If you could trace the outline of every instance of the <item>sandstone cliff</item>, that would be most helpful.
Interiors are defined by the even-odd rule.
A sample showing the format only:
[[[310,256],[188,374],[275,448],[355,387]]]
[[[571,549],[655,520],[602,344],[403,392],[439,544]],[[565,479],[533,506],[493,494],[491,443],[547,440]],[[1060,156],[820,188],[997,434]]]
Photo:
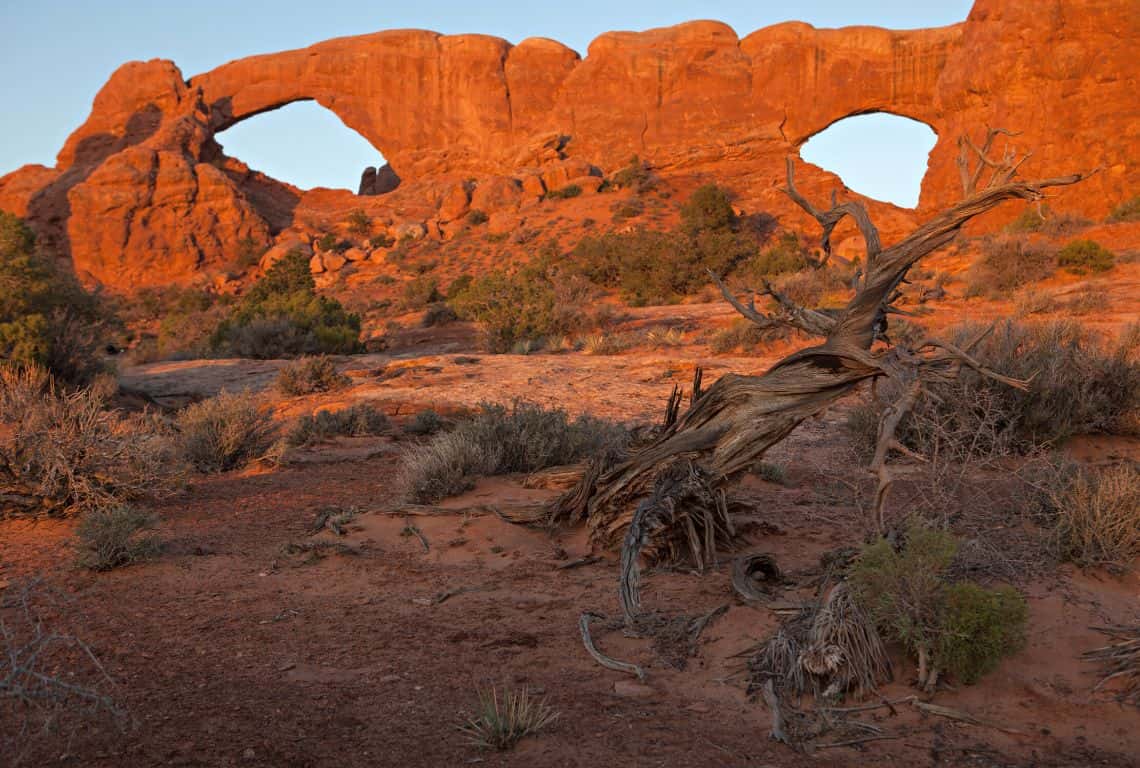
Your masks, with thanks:
[[[794,219],[797,215],[774,189],[782,179],[784,158],[829,124],[851,115],[881,110],[923,121],[939,134],[923,184],[920,210],[942,207],[962,194],[955,162],[959,134],[997,124],[1022,131],[1016,142],[1034,150],[1031,174],[1043,177],[1101,165],[1104,171],[1089,182],[1063,192],[1053,206],[1096,218],[1140,189],[1140,104],[1134,50],[1140,40],[1140,15],[1135,0],[979,0],[965,23],[939,29],[898,32],[862,26],[828,31],[788,22],[741,37],[723,23],[701,21],[639,33],[613,31],[594,40],[585,58],[555,41],[533,38],[515,45],[483,35],[446,36],[426,31],[392,31],[332,40],[304,49],[241,59],[185,81],[175,64],[161,60],[123,65],[100,91],[87,121],[67,140],[54,169],[31,165],[0,179],[0,207],[26,216],[47,241],[71,257],[81,276],[117,288],[185,281],[231,264],[238,241],[267,244],[301,216],[353,205],[353,195],[317,190],[308,194],[274,181],[223,155],[214,135],[242,120],[295,101],[312,99],[328,108],[382,152],[401,184],[396,192],[366,199],[372,212],[397,218],[419,217],[431,236],[447,236],[448,225],[474,206],[494,212],[516,208],[553,187],[614,170],[636,152],[664,174],[705,174],[747,190],[753,203]],[[798,175],[805,189],[823,191],[837,183],[836,177],[803,163]],[[884,204],[875,206],[888,222],[906,220],[907,213]],[[476,178],[474,190],[458,180]]]

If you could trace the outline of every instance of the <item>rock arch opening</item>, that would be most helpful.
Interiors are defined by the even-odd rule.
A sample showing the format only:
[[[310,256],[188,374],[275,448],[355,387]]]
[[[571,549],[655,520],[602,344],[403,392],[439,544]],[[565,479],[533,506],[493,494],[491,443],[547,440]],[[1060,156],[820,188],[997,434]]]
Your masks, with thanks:
[[[226,154],[239,159],[253,169],[304,190],[316,188],[343,189],[359,194],[381,194],[397,187],[400,179],[386,162],[382,154],[362,136],[344,124],[336,114],[312,100],[300,100],[245,118],[215,135]]]
[[[922,181],[927,169],[929,156],[939,138],[931,127],[920,121],[883,112],[850,116],[837,121],[808,139],[799,149],[802,159],[838,175],[849,189],[871,198],[907,208],[917,208]]]

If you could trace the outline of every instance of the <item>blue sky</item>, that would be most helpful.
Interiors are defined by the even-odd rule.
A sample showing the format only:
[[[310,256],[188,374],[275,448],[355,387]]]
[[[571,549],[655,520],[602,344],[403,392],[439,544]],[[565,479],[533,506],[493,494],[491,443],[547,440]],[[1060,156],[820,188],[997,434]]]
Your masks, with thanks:
[[[445,33],[482,32],[517,42],[532,35],[555,38],[584,54],[591,39],[611,29],[646,29],[699,18],[721,19],[742,35],[776,22],[797,19],[822,27],[868,24],[896,28],[939,26],[964,20],[971,0],[940,0],[936,5],[905,0],[800,0],[796,3],[755,0],[715,0],[698,3],[669,0],[579,0],[573,3],[537,3],[532,0],[498,0],[488,3],[424,0],[396,3],[359,0],[238,0],[173,3],[162,0],[104,0],[95,4],[70,0],[4,0],[0,13],[0,99],[5,108],[0,127],[0,175],[27,163],[52,164],[67,135],[85,119],[94,95],[113,70],[124,61],[159,57],[173,59],[188,77],[238,57],[305,46],[324,39],[392,28],[427,28]],[[301,186],[354,187],[364,166],[377,163],[378,152],[317,105],[296,104],[248,121],[219,136],[227,152],[270,174]],[[846,126],[846,121],[812,140],[804,151],[805,157],[839,173],[852,188],[879,198],[907,202],[916,193],[931,141],[929,128],[905,121],[870,116],[862,127],[852,124],[843,142],[828,142],[831,132]],[[913,158],[888,178],[882,178],[879,151]]]

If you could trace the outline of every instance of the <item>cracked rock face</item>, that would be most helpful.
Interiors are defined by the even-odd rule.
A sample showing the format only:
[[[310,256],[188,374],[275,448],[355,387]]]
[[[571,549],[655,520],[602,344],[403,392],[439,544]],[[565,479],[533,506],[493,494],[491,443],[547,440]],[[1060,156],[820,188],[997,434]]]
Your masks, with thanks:
[[[965,23],[937,29],[896,31],[865,27],[823,31],[801,23],[784,23],[740,37],[724,23],[701,21],[639,33],[609,32],[593,41],[585,58],[554,40],[531,39],[514,46],[491,36],[391,31],[332,40],[303,49],[240,59],[187,80],[171,61],[130,62],[115,72],[96,98],[89,119],[66,141],[54,169],[30,165],[0,179],[0,208],[22,215],[89,280],[119,289],[183,281],[233,262],[237,241],[266,244],[293,225],[299,203],[316,212],[354,205],[328,194],[303,193],[224,156],[213,136],[236,123],[295,101],[315,99],[373,144],[391,165],[363,174],[359,192],[378,202],[389,192],[422,207],[423,220],[460,217],[470,202],[440,191],[468,178],[495,192],[475,207],[516,206],[555,183],[617,169],[635,153],[663,173],[705,173],[719,180],[773,188],[782,181],[784,158],[836,120],[879,110],[923,121],[939,135],[922,188],[920,211],[936,210],[960,198],[956,139],[992,124],[1021,131],[1017,145],[1035,151],[1028,174],[1041,178],[1101,166],[1102,174],[1061,194],[1052,207],[1097,218],[1140,188],[1140,171],[1133,159],[1140,140],[1136,47],[1140,40],[1140,16],[1133,0],[978,0]],[[796,174],[805,190],[826,193],[836,178],[806,164]],[[774,214],[795,216],[790,205],[775,194],[762,197]]]

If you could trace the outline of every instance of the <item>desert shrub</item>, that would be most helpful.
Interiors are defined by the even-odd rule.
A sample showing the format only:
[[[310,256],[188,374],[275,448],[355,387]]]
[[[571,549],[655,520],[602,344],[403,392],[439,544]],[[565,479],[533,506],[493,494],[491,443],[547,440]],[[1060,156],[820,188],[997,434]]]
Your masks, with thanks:
[[[576,184],[571,184],[558,189],[547,191],[546,197],[553,200],[568,199],[577,197],[581,195],[582,191],[581,187]]]
[[[98,297],[84,290],[73,276],[56,267],[52,261],[36,253],[34,236],[21,219],[0,210],[0,359],[23,365],[40,365],[48,369],[57,380],[71,384],[87,384],[100,372],[102,366],[96,353],[102,336],[110,330],[110,315]]]
[[[842,307],[847,301],[848,286],[839,270],[828,267],[816,269],[810,268],[783,276],[774,281],[778,290],[795,303],[814,308],[824,308],[830,305],[834,308]]]
[[[167,496],[178,490],[180,475],[168,434],[155,420],[146,415],[124,417],[106,408],[108,389],[99,381],[96,386],[63,392],[42,368],[0,366],[0,511],[79,513],[108,508],[139,499]]]
[[[984,237],[981,244],[981,257],[971,270],[968,280],[976,293],[997,295],[1046,278],[1053,274],[1056,266],[1055,250],[1044,244],[1036,244],[1023,237],[1006,235]]]
[[[482,476],[535,471],[552,466],[571,463],[601,453],[623,450],[629,439],[628,430],[618,425],[585,416],[571,420],[565,411],[545,409],[537,405],[519,401],[510,406],[483,404],[477,413],[458,422],[454,429],[437,435],[425,445],[413,447],[406,455],[400,472],[401,482],[410,501],[429,503],[463,492],[473,486],[475,478]]]
[[[1056,311],[1058,304],[1054,297],[1048,292],[1039,290],[1029,289],[1020,295],[1014,303],[1014,315],[1019,318],[1037,314],[1047,314]]]
[[[1140,196],[1136,196],[1128,200],[1123,201],[1113,208],[1106,220],[1111,223],[1122,222],[1140,221]]]
[[[432,277],[422,275],[406,283],[403,290],[403,306],[408,309],[419,309],[433,303],[441,301],[444,297],[439,291],[438,280]]]
[[[448,300],[456,299],[472,285],[474,278],[470,273],[463,273],[455,278],[448,286],[445,297]]]
[[[348,217],[348,231],[356,236],[366,237],[371,234],[372,226],[372,219],[364,210],[359,208],[352,211]]]
[[[250,236],[245,236],[237,241],[235,254],[233,260],[233,265],[239,269],[244,270],[257,266],[266,250],[266,244]]]
[[[767,339],[767,332],[748,320],[742,319],[736,319],[728,328],[722,329],[714,333],[710,340],[710,350],[716,354],[727,354],[732,352],[752,350]]]
[[[415,435],[433,435],[441,430],[445,423],[438,413],[430,409],[426,409],[418,412],[404,425],[404,432]]]
[[[218,354],[262,359],[314,354],[350,354],[359,350],[360,316],[349,312],[337,300],[317,295],[307,256],[294,250],[278,261],[251,287],[249,291],[218,326],[211,337],[210,346]]]
[[[1075,274],[1084,274],[1088,272],[1102,272],[1110,270],[1115,264],[1115,255],[1095,241],[1089,240],[1074,240],[1063,247],[1057,255],[1057,265]]]
[[[807,249],[795,232],[785,231],[773,244],[764,249],[745,266],[745,272],[751,276],[762,277],[797,272],[806,269],[809,265]]]
[[[584,279],[548,264],[545,259],[538,259],[514,272],[494,270],[475,279],[453,299],[449,302],[460,318],[476,321],[482,325],[487,348],[493,352],[508,352],[519,342],[535,341],[547,336],[579,332],[597,323],[596,315],[583,311],[594,291]]]
[[[386,249],[395,246],[395,238],[387,234],[381,234],[371,237],[369,240],[370,245],[374,248],[382,248]]]
[[[495,687],[487,691],[479,691],[479,704],[474,715],[461,725],[461,729],[476,746],[501,750],[508,750],[524,737],[538,733],[556,720],[559,715],[542,699],[537,699],[525,688],[519,691],[506,690],[501,696]]]
[[[632,218],[636,218],[644,213],[645,207],[643,201],[636,199],[631,200],[620,201],[611,206],[612,216],[613,223],[620,223]]]
[[[627,164],[612,175],[610,181],[612,185],[620,189],[630,189],[639,195],[650,191],[655,188],[657,181],[651,172],[649,166],[635,154]]]
[[[1026,207],[1019,217],[1005,227],[1006,232],[1013,234],[1039,233],[1054,237],[1059,237],[1073,234],[1090,226],[1091,222],[1075,214],[1054,212],[1048,205],[1032,205]]]
[[[752,253],[753,247],[733,233],[706,233],[695,239],[676,233],[639,229],[626,233],[613,233],[581,239],[570,256],[575,269],[596,285],[618,289],[623,300],[634,306],[656,305],[674,303],[709,283],[708,269],[722,275]]]
[[[739,221],[731,203],[731,197],[727,190],[714,184],[707,184],[697,189],[683,205],[680,210],[682,232],[690,236],[695,236],[702,232],[733,230]]]
[[[1032,381],[1026,393],[964,368],[956,381],[929,384],[931,397],[923,397],[901,425],[898,434],[906,445],[925,454],[972,452],[976,457],[1020,453],[1056,445],[1072,435],[1114,430],[1140,407],[1140,334],[1128,333],[1112,345],[1071,320],[1032,324],[1008,321],[1001,323],[973,350],[973,357],[984,366],[1007,376]],[[949,330],[947,337],[960,347],[978,334],[983,326],[966,324]],[[882,388],[883,402],[891,402],[897,393],[889,381]]]
[[[471,226],[479,226],[488,222],[489,220],[489,216],[485,211],[478,209],[473,209],[467,214],[466,219],[467,224]]]
[[[350,383],[350,379],[337,371],[335,363],[330,358],[323,356],[301,358],[287,364],[280,370],[276,379],[276,388],[284,394],[291,396],[299,396],[322,392],[329,392],[344,388]]]
[[[945,592],[944,603],[935,658],[940,667],[965,684],[974,684],[983,676],[996,668],[1001,658],[1020,650],[1024,645],[1028,611],[1024,598],[1012,587],[986,589],[970,582],[962,582],[948,587]]]
[[[323,410],[301,417],[287,437],[287,443],[294,446],[307,445],[338,436],[358,437],[380,435],[388,431],[391,425],[386,415],[370,404],[360,403],[341,410]]]
[[[421,326],[426,328],[449,324],[458,319],[458,315],[454,309],[446,303],[442,302],[438,302],[430,305],[425,312],[421,322]]]
[[[155,517],[149,513],[126,506],[119,506],[91,511],[83,516],[76,529],[77,562],[81,567],[96,571],[105,571],[139,562],[154,556],[160,551],[161,545],[157,538],[145,534],[154,527]]]
[[[968,685],[995,667],[1001,657],[1017,650],[1023,642],[1027,612],[1023,597],[1011,588],[988,590],[970,582],[951,583],[947,574],[960,546],[952,534],[914,523],[906,530],[902,546],[897,548],[885,538],[864,546],[848,578],[856,600],[888,639],[901,643],[919,659],[919,684],[925,686],[946,670]]]
[[[188,406],[178,414],[176,422],[180,437],[180,448],[187,461],[197,470],[204,473],[224,472],[243,467],[267,455],[277,438],[278,429],[268,409],[264,408],[257,396],[249,392],[235,394],[224,391],[217,396]]]
[[[1127,569],[1140,554],[1140,472],[1133,466],[1123,464],[1100,470],[1087,470],[1076,473],[1068,483],[1051,489],[1050,500],[1055,516],[1055,532],[1060,556],[1083,566],[1105,566]]]

